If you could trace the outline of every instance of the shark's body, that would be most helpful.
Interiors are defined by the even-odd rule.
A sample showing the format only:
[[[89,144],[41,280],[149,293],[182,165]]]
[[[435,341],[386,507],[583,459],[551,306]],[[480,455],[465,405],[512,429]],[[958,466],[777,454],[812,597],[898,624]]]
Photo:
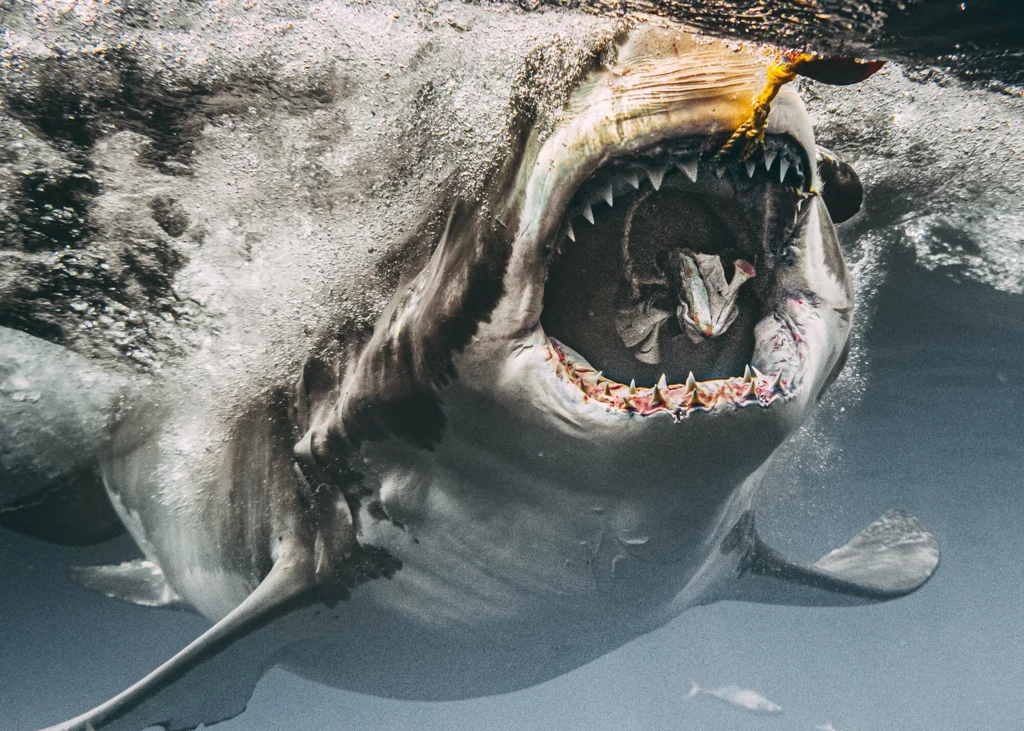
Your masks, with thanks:
[[[230,321],[225,343],[209,342],[179,371],[113,385],[122,398],[94,452],[110,501],[148,560],[76,572],[82,584],[140,604],[193,607],[216,625],[138,685],[58,729],[134,729],[156,724],[182,730],[240,713],[261,674],[276,664],[339,687],[402,698],[453,699],[507,692],[568,672],[665,623],[690,607],[725,599],[828,605],[881,601],[908,594],[926,581],[938,563],[934,539],[908,516],[890,512],[846,545],[809,567],[786,561],[756,538],[751,507],[760,476],[775,449],[800,424],[843,365],[854,300],[827,207],[820,197],[813,131],[796,94],[784,89],[775,102],[752,158],[719,155],[724,139],[749,118],[772,57],[672,30],[641,27],[594,35],[568,74],[546,90],[528,82],[513,93],[505,141],[470,195],[450,182],[403,242],[393,242],[379,268],[389,302],[372,331],[325,322],[319,336],[286,329],[282,345],[305,343],[305,350],[265,356],[244,346],[247,320]],[[208,354],[231,345],[248,352],[221,370]],[[228,310],[260,298],[233,279]],[[261,337],[274,334],[270,314],[250,325]],[[7,426],[29,424],[32,411],[6,413]],[[253,374],[244,367],[262,357],[270,364]]]

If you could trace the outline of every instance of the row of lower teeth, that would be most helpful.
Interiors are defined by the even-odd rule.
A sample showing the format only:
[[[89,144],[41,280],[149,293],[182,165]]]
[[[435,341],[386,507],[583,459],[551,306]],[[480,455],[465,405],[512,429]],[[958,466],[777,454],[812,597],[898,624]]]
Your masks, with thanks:
[[[673,155],[666,161],[663,156],[657,161],[646,162],[636,159],[612,173],[611,177],[601,186],[591,190],[582,203],[572,206],[567,217],[565,235],[575,242],[575,233],[571,221],[579,216],[594,225],[593,206],[604,203],[612,208],[616,197],[639,190],[644,180],[649,182],[654,191],[659,191],[665,177],[674,170],[678,170],[693,184],[703,175],[714,174],[716,178],[722,178],[729,167],[725,165],[703,159],[697,153],[682,157]],[[752,178],[759,165],[763,165],[769,178],[783,184],[788,176],[795,181],[795,188],[803,190],[806,178],[805,169],[802,157],[784,142],[769,138],[765,140],[764,157],[758,162],[749,159],[742,163],[733,163],[732,166],[745,171],[748,178]],[[800,198],[798,207],[803,204]]]
[[[744,376],[697,381],[691,372],[684,384],[668,384],[664,373],[654,387],[637,387],[632,381],[628,386],[606,378],[592,367],[574,360],[557,340],[550,338],[549,342],[556,373],[578,387],[587,399],[593,399],[611,409],[646,415],[662,412],[668,413],[678,419],[695,411],[710,411],[721,405],[739,407],[756,404],[766,407],[772,403],[789,395],[792,384],[782,380],[781,375],[770,375],[750,366],[745,367]]]

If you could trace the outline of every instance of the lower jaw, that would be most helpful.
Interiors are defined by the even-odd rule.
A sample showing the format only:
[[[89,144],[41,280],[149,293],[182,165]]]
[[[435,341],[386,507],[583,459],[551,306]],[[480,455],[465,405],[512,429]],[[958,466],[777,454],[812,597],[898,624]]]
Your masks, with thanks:
[[[668,384],[663,377],[654,387],[639,387],[620,383],[605,377],[572,349],[552,337],[547,337],[546,358],[559,380],[579,390],[584,400],[600,404],[610,411],[645,416],[668,414],[678,421],[694,413],[758,405],[765,408],[788,399],[796,393],[799,385],[800,369],[795,370],[796,375],[788,381],[779,373],[763,373],[751,366],[745,367],[743,375],[726,378],[696,381],[691,373],[684,384]]]

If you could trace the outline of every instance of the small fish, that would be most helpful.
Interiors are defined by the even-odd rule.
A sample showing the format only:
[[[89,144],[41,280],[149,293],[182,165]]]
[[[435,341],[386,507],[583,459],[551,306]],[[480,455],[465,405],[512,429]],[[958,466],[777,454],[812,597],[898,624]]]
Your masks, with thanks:
[[[701,693],[713,696],[721,700],[754,713],[763,714],[778,714],[782,712],[782,707],[766,698],[755,691],[741,688],[735,685],[730,685],[715,689],[703,689],[695,681],[691,681],[691,689],[686,697],[691,698]]]

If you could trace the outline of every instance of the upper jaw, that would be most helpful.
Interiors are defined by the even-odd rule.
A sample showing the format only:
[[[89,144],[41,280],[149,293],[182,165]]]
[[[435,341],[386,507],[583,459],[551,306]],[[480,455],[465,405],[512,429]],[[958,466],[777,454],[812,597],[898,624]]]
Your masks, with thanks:
[[[706,162],[710,160],[710,146],[724,141],[729,133],[745,121],[763,78],[744,66],[744,75],[724,93],[707,92],[698,98],[688,98],[676,107],[666,104],[655,113],[643,114],[641,108],[624,109],[603,96],[542,142],[532,138],[531,151],[525,156],[513,188],[497,211],[497,216],[505,225],[514,224],[517,230],[509,271],[513,279],[544,281],[550,256],[567,232],[566,223],[583,210],[572,210],[587,181],[606,165],[654,155],[684,139],[703,139],[707,144],[699,157]],[[767,139],[789,139],[795,149],[801,150],[804,163],[802,189],[809,191],[819,188],[813,131],[799,96],[789,88],[783,88],[773,103],[766,130]],[[542,308],[543,286],[529,288],[511,309],[497,311],[498,318],[513,324],[512,332],[525,333],[538,323]],[[641,182],[652,181],[646,172],[636,169]],[[781,158],[773,164],[777,173],[781,167]],[[681,155],[676,158],[681,165],[687,162]]]
[[[689,173],[693,165],[710,166],[717,171],[735,161],[717,159],[716,155],[733,131],[748,119],[750,104],[739,104],[732,94],[725,99],[710,95],[684,110],[665,109],[656,114],[632,117],[625,121],[595,108],[562,129],[545,142],[535,162],[522,170],[513,199],[521,197],[522,211],[517,246],[540,242],[552,237],[551,226],[567,214],[575,214],[568,209],[584,194],[596,201],[595,192],[581,190],[601,168],[620,166],[624,173],[631,171],[657,188],[662,176],[674,169]],[[799,164],[800,186],[803,191],[818,190],[820,185],[816,163],[816,146],[812,129],[802,101],[789,87],[781,89],[772,105],[765,133],[765,154],[757,153],[749,162],[760,166],[768,156],[776,173],[787,156],[790,172]],[[787,152],[780,142],[784,140],[792,142]],[[629,188],[616,184],[624,192]],[[749,87],[756,93],[756,83]]]
[[[724,186],[742,187],[752,171],[758,179],[781,178],[795,196],[783,236],[788,242],[806,222],[810,206],[801,204],[818,185],[813,132],[799,97],[789,88],[782,89],[772,106],[764,149],[748,161],[723,165],[715,154],[730,133],[750,116],[751,101],[763,85],[764,60],[750,55],[723,55],[720,47],[694,55],[626,61],[582,84],[568,110],[567,121],[542,141],[536,131],[499,219],[515,226],[514,246],[505,277],[506,293],[482,332],[486,338],[514,343],[513,352],[534,349],[538,342],[559,383],[571,385],[570,392],[612,410],[643,414],[668,413],[678,418],[694,411],[758,404],[764,406],[796,395],[806,369],[808,340],[769,275],[787,246],[767,247],[764,232],[735,229],[730,233],[737,247],[751,254],[734,262],[741,269],[744,262],[761,267],[756,285],[763,304],[755,319],[746,321],[754,354],[735,371],[700,380],[680,374],[660,378],[655,374],[638,388],[624,379],[604,379],[572,347],[579,347],[570,339],[563,343],[543,337],[541,322],[551,260],[593,218],[596,209],[642,190],[658,190],[673,177],[682,191],[703,186],[725,201]],[[734,323],[735,292],[707,298],[701,311],[701,283],[717,281],[706,273],[676,283],[675,290],[693,293],[673,315],[692,339],[720,334]],[[669,92],[653,95],[646,79],[668,80]],[[691,80],[717,72],[717,83],[689,84]],[[700,252],[690,252],[692,267],[701,268]],[[688,332],[687,317],[697,314],[694,332]],[[722,281],[736,282],[732,271]],[[613,337],[623,337],[623,326]]]
[[[578,187],[566,209],[553,249],[561,249],[561,234],[575,242],[577,228],[594,225],[594,210],[630,202],[637,197],[661,192],[663,187],[703,198],[726,209],[722,221],[733,240],[733,247],[752,261],[756,258],[775,258],[798,223],[805,201],[811,196],[816,172],[813,155],[789,134],[766,134],[760,148],[744,161],[719,157],[718,152],[726,137],[688,136],[661,142],[630,155],[609,160]],[[757,230],[765,207],[784,208],[788,218],[772,222],[782,225],[779,232]],[[755,272],[744,269],[741,278],[749,279]],[[777,220],[781,216],[773,210],[772,217]],[[734,289],[730,276],[727,285]]]

